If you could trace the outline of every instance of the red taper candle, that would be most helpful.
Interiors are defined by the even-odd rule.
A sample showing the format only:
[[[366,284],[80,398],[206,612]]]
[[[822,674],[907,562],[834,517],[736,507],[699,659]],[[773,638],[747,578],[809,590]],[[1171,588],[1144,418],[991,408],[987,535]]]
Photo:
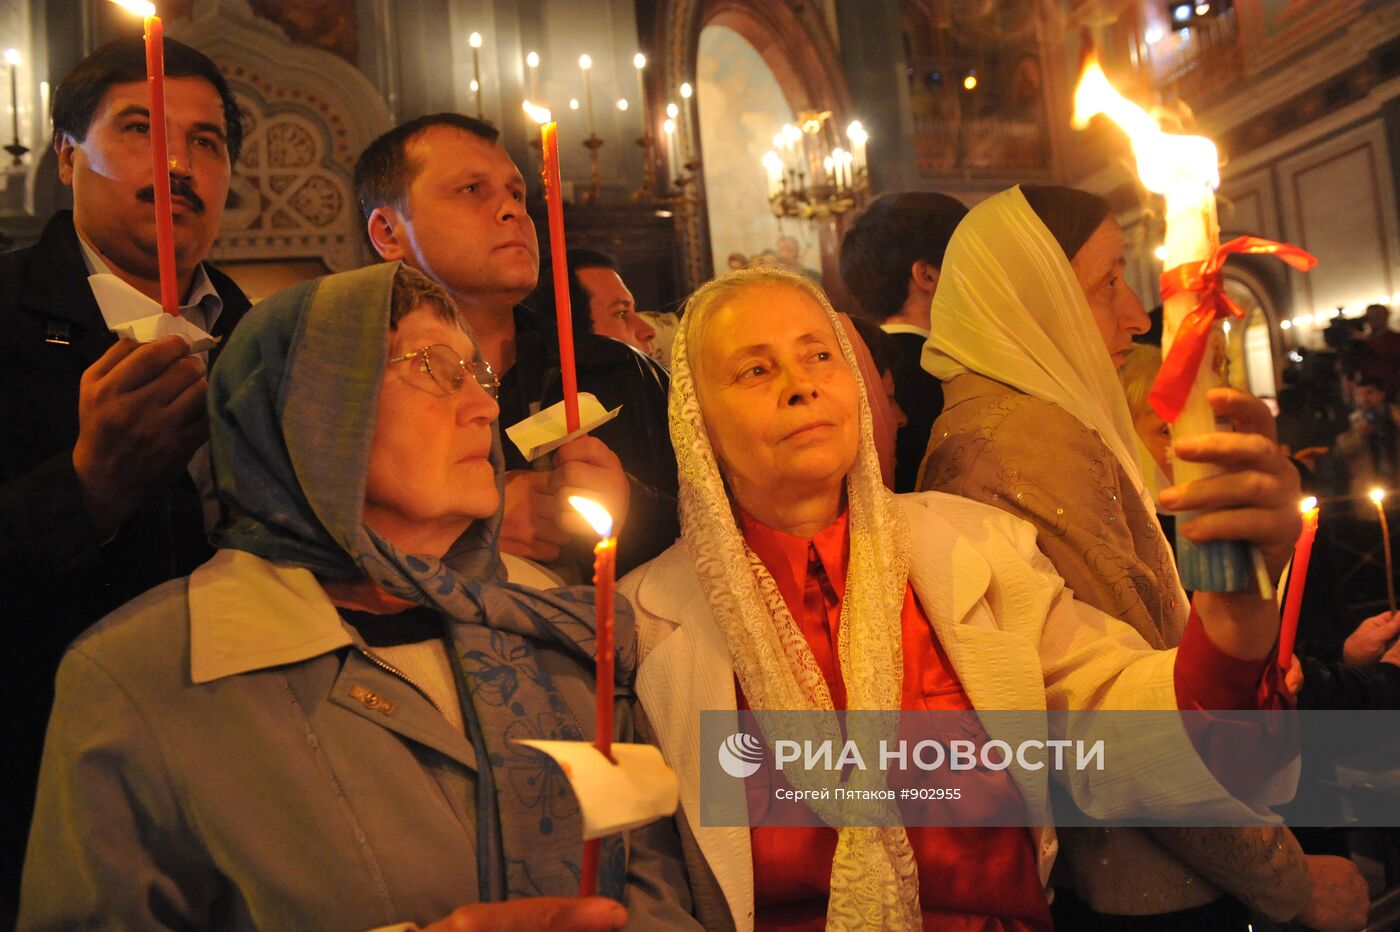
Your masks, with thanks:
[[[1319,521],[1319,510],[1316,498],[1309,497],[1301,503],[1303,514],[1303,527],[1294,549],[1284,609],[1280,627],[1278,663],[1286,671],[1291,665],[1299,617],[1310,559]]]
[[[163,25],[159,16],[147,15],[144,21],[148,87],[150,96],[150,125],[149,132],[152,156],[157,252],[162,310],[174,316],[179,316],[178,278],[175,264],[170,167],[166,123],[163,54]]]
[[[558,149],[557,123],[553,121],[548,110],[526,101],[523,108],[532,118],[541,123],[543,170],[549,230],[550,251],[554,287],[560,362],[567,430],[570,434],[579,429],[580,424],[571,309],[569,293],[565,235]]]

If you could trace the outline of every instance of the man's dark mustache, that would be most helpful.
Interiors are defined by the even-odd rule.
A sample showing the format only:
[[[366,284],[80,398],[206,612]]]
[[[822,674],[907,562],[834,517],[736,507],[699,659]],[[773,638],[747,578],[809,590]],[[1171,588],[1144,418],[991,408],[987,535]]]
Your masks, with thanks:
[[[205,210],[205,204],[186,181],[171,177],[171,191],[172,197],[180,197],[186,200],[195,214],[202,214]],[[136,197],[139,201],[154,204],[155,200],[154,186],[147,186],[138,190]]]

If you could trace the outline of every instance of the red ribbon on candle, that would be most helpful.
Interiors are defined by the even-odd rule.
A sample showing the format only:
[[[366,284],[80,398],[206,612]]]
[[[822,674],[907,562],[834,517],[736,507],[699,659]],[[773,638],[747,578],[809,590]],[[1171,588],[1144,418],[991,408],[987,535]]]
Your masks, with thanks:
[[[1286,672],[1290,667],[1296,638],[1296,634],[1309,564],[1319,520],[1319,509],[1315,506],[1303,512],[1303,527],[1294,549],[1284,610],[1280,627],[1278,664]]]
[[[568,278],[558,147],[557,122],[550,121],[542,124],[543,167],[549,229],[551,263],[553,274],[561,375],[567,432],[572,433],[579,429],[580,422]]]
[[[145,47],[149,96],[149,132],[152,155],[157,252],[162,310],[173,316],[179,316],[178,275],[175,264],[170,169],[165,111],[163,52],[163,26],[159,17],[149,15],[145,20]]]
[[[1161,293],[1164,301],[1184,292],[1199,294],[1199,303],[1182,320],[1149,394],[1149,401],[1156,414],[1170,424],[1177,419],[1196,380],[1214,322],[1225,317],[1243,318],[1244,312],[1225,292],[1222,268],[1227,258],[1232,254],[1274,255],[1300,271],[1309,271],[1317,264],[1316,258],[1299,247],[1250,236],[1242,236],[1221,245],[1202,263],[1188,263],[1163,273],[1161,277]]]
[[[595,615],[596,619],[595,648],[595,747],[610,760],[613,728],[615,659],[614,618],[615,568],[617,539],[609,535],[595,545],[594,583],[596,590]],[[585,841],[580,876],[580,896],[596,895],[601,839]]]

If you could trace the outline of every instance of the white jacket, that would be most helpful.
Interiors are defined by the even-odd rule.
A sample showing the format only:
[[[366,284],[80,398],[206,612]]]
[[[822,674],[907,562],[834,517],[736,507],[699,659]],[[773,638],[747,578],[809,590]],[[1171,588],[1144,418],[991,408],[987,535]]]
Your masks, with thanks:
[[[991,507],[940,492],[899,496],[910,528],[911,562],[909,580],[973,706],[979,710],[1106,709],[1176,709],[1173,673],[1176,651],[1154,651],[1131,627],[1075,600],[1037,546],[1034,526]],[[754,889],[750,833],[746,827],[704,827],[700,820],[700,753],[700,716],[701,710],[736,710],[736,691],[728,647],[714,621],[685,543],[679,542],[623,579],[620,588],[636,609],[641,660],[636,686],[665,758],[680,779],[682,810],[739,931],[754,928]],[[1094,818],[1111,819],[1149,812],[1161,818],[1190,813],[1255,821],[1261,813],[1231,798],[1204,767],[1183,728],[1175,741],[1162,741],[1160,733],[1114,757],[1132,764],[1074,774],[1069,789],[1081,810]],[[1047,813],[1048,781],[1044,771],[1013,773],[1028,813]],[[1058,846],[1052,826],[1032,828],[1042,882],[1046,884]],[[984,722],[992,738],[1015,739],[997,732],[992,722]],[[1132,741],[1131,733],[1114,735],[1115,742]]]

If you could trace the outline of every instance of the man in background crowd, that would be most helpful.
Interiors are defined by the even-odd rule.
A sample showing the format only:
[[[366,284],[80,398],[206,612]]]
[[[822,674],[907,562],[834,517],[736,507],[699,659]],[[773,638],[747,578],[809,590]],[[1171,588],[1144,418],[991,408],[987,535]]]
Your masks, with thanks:
[[[11,667],[0,690],[8,712],[6,781],[0,818],[0,926],[13,910],[55,672],[67,643],[106,613],[163,581],[189,573],[212,553],[206,536],[219,516],[209,466],[205,404],[207,363],[178,336],[139,345],[108,330],[119,309],[89,286],[88,275],[108,273],[153,300],[160,300],[145,53],[141,38],[120,39],[95,51],[56,87],[52,104],[53,142],[61,181],[73,191],[74,210],[57,212],[35,246],[0,257],[0,508],[0,570],[9,614],[19,625],[11,639]],[[249,308],[242,290],[204,261],[217,234],[242,136],[241,114],[224,78],[209,57],[170,39],[165,40],[166,107],[178,290],[183,318],[223,338]]]
[[[648,356],[652,356],[656,330],[638,314],[633,294],[622,279],[615,258],[601,251],[584,248],[566,250],[571,307],[575,334],[593,334],[613,338],[629,345]],[[548,286],[539,293],[534,304],[538,310],[544,300],[552,304],[552,278],[542,274],[541,278]]]
[[[525,209],[525,180],[489,124],[456,113],[440,113],[405,122],[379,137],[362,152],[355,169],[356,192],[372,244],[383,260],[403,260],[446,288],[473,331],[482,355],[499,377],[500,424],[504,429],[563,398],[553,314],[538,314],[521,304],[539,282],[539,251],[534,224]],[[560,526],[570,513],[563,497],[570,490],[585,490],[600,500],[620,520],[619,574],[661,552],[678,535],[676,462],[668,439],[665,373],[654,362],[615,341],[590,336],[575,341],[579,391],[593,393],[607,410],[622,406],[619,417],[553,452],[551,469],[535,469],[512,443],[505,442],[507,476],[501,550],[544,563],[560,561],[565,545],[573,549],[556,568],[576,572],[590,560],[590,544]]]
[[[879,323],[899,346],[900,362],[894,373],[896,398],[908,421],[896,435],[895,492],[913,492],[934,421],[942,410],[943,398],[940,382],[921,368],[923,345],[929,334],[931,305],[948,241],[968,209],[954,198],[933,192],[889,193],[874,199],[856,218],[841,243],[840,270],[846,284],[864,314]]]

